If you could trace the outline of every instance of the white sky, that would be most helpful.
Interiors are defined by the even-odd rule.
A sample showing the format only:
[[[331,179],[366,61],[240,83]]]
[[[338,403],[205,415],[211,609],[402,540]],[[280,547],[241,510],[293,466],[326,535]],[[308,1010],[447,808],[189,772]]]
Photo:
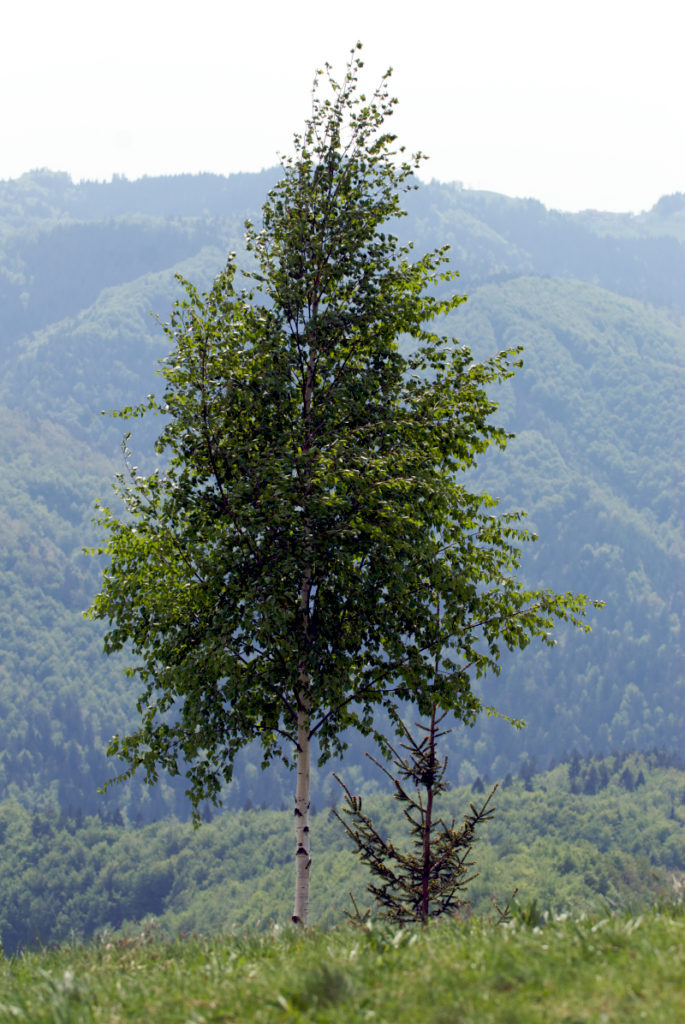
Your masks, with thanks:
[[[392,91],[401,100],[392,127],[410,151],[420,149],[430,155],[422,176],[541,200],[548,206],[568,210],[590,208],[638,212],[650,208],[661,195],[685,189],[685,5],[677,0],[567,0],[437,0],[426,4],[353,0],[327,5],[325,0],[128,0],[15,0],[4,13],[0,46],[0,179],[12,178],[36,166],[68,171],[75,178],[109,180],[114,172],[131,178],[168,173],[254,171],[274,164],[308,114],[313,71],[327,60],[341,73],[354,42],[362,39],[370,86],[389,65],[394,67]]]

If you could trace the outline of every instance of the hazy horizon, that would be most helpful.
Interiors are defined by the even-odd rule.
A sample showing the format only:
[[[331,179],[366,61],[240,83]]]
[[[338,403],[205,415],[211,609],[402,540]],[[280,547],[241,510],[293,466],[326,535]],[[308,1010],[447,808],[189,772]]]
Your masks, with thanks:
[[[180,0],[121,1],[114,10],[75,0],[56,6],[44,0],[27,0],[9,10],[0,80],[5,101],[0,109],[0,180],[14,179],[36,167],[68,172],[74,180],[109,180],[117,173],[133,179],[167,174],[255,172],[273,166],[307,116],[314,70],[328,60],[339,77],[357,39],[364,41],[365,85],[372,89],[388,66],[393,66],[392,91],[400,101],[391,126],[408,151],[421,150],[430,156],[421,178],[462,182],[464,187],[538,199],[551,209],[635,212],[650,209],[661,196],[685,189],[685,135],[680,128],[685,69],[680,52],[685,16],[666,0],[654,0],[646,17],[643,6],[629,0],[579,0],[573,5],[550,5],[548,0],[496,0],[466,9],[438,0],[421,20],[356,0],[339,9],[323,10],[311,0],[302,0],[297,10],[266,0],[239,9],[215,0],[197,0],[191,14]]]
[[[264,167],[254,171],[232,171],[225,173],[218,171],[181,171],[161,172],[157,174],[143,174],[133,177],[115,172],[107,178],[76,178],[64,169],[45,167],[35,167],[9,178],[0,178],[0,185],[19,180],[23,177],[43,173],[59,175],[67,175],[75,186],[86,184],[111,185],[119,179],[129,183],[166,177],[199,176],[204,174],[227,178],[233,175],[266,173],[279,165],[275,162],[269,167]],[[512,196],[508,193],[497,189],[482,189],[468,186],[459,180],[445,181],[419,175],[419,179],[424,186],[434,182],[446,186],[454,186],[465,191],[482,192],[503,195],[510,198],[543,202],[539,197],[531,195]],[[620,210],[606,210],[595,207],[588,207],[573,211],[564,210],[543,203],[546,209],[564,213],[579,213],[586,212],[622,215],[638,216],[642,213],[647,213],[664,197],[675,193],[665,193],[661,196],[657,196],[652,206],[640,211]],[[685,194],[684,186],[677,194]]]

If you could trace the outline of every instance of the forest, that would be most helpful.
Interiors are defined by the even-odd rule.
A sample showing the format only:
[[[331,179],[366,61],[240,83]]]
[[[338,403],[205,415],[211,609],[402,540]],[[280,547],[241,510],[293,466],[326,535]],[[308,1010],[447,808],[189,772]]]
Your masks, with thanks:
[[[154,921],[155,935],[222,934],[287,921],[292,894],[291,812],[252,808],[206,818],[198,830],[174,817],[127,827],[120,812],[87,816],[68,810],[27,811],[13,799],[0,803],[0,839],[4,870],[0,882],[0,932],[5,952],[113,933],[135,934],[143,921]],[[657,752],[582,759],[575,751],[569,760],[542,774],[526,761],[517,775],[506,774],[494,796],[495,816],[484,828],[472,854],[474,880],[469,884],[459,916],[487,916],[515,896],[517,905],[549,913],[639,910],[647,903],[676,901],[685,873],[685,769],[682,762]],[[353,909],[350,892],[360,908],[370,908],[369,876],[329,807],[319,807],[311,825],[318,843],[313,875],[311,919],[315,927],[341,926]],[[397,803],[388,794],[374,794],[363,802],[378,829],[399,846],[408,847],[406,822]],[[478,777],[472,786],[451,789],[442,802],[442,812],[459,819],[473,801],[483,800],[484,782]]]
[[[592,634],[560,630],[556,649],[534,648],[502,659],[502,674],[479,683],[488,702],[527,723],[520,732],[497,718],[453,731],[447,742],[451,781],[462,788],[547,769],[552,761],[649,755],[676,771],[685,721],[683,485],[684,439],[685,194],[666,196],[642,215],[550,211],[539,203],[432,182],[409,194],[397,234],[421,252],[447,243],[467,301],[451,317],[447,329],[480,358],[520,343],[524,348],[524,368],[496,394],[499,422],[515,435],[505,454],[487,453],[471,483],[499,497],[502,509],[524,509],[539,540],[526,553],[522,572],[529,585],[584,592],[606,604],[591,616]],[[145,828],[159,841],[158,864],[173,856],[160,837],[175,829],[189,843],[183,778],[164,779],[152,790],[135,781],[99,796],[97,788],[118,769],[105,756],[108,738],[135,722],[135,691],[123,673],[126,657],[104,658],[101,627],[82,618],[97,589],[101,566],[82,551],[98,539],[92,521],[95,499],[108,499],[113,475],[122,468],[122,423],[101,412],[137,404],[158,387],[157,363],[166,353],[161,326],[178,294],[177,272],[206,288],[221,269],[230,248],[247,267],[243,220],[257,218],[264,195],[279,173],[273,169],[255,175],[205,175],[74,183],[67,175],[39,170],[0,184],[0,418],[5,442],[0,453],[0,805],[4,864],[26,829],[35,841],[33,859],[9,873],[28,896],[36,876],[51,873],[40,860],[41,836],[61,837],[52,854],[79,844],[78,861],[97,879],[106,866],[90,856],[100,842],[133,852]],[[273,765],[265,772],[248,752],[225,795],[224,806],[247,815],[290,807],[292,781],[285,769]],[[345,761],[314,770],[314,804],[321,811],[335,800],[331,770],[341,770],[359,791],[381,800],[383,788],[365,766],[365,740],[351,735]],[[144,879],[124,884],[112,870],[98,922],[70,911],[54,927],[86,932],[107,921],[164,912],[171,882],[154,906],[120,905],[107,893],[155,891]],[[156,423],[141,422],[130,441],[138,466],[153,468]],[[45,929],[44,919],[20,934],[14,920],[34,921],[20,902],[2,927],[6,949]],[[640,892],[647,864],[625,867]],[[676,855],[664,867],[683,870]]]

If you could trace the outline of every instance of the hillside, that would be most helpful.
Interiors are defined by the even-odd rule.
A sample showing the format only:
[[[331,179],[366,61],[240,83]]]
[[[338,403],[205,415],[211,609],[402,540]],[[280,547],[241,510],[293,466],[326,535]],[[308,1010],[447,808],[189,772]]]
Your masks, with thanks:
[[[525,368],[498,396],[502,422],[518,436],[503,458],[493,453],[484,458],[477,481],[501,497],[504,507],[524,507],[541,538],[525,557],[524,572],[533,584],[584,591],[607,602],[590,637],[562,634],[556,651],[530,650],[503,662],[502,676],[482,683],[490,702],[528,723],[521,734],[494,720],[453,736],[450,760],[455,781],[500,777],[533,757],[542,768],[561,753],[680,747],[685,720],[683,636],[683,346],[684,196],[665,197],[641,217],[550,212],[540,204],[433,183],[411,193],[398,232],[415,240],[417,252],[449,242],[469,300],[448,326],[479,355],[513,344],[525,345]],[[134,404],[155,387],[156,361],[164,355],[164,338],[150,311],[167,318],[180,272],[202,287],[219,271],[228,248],[242,251],[242,221],[257,213],[275,170],[258,175],[203,176],[75,184],[65,175],[37,172],[0,185],[0,417],[6,440],[0,456],[0,616],[0,798],[14,797],[28,807],[50,806],[91,815],[101,802],[94,789],[109,773],[103,753],[109,735],[135,720],[135,700],[118,659],[108,663],[100,653],[101,633],[80,617],[98,586],[98,566],[80,550],[94,540],[90,519],[95,498],[107,496],[110,478],[120,467],[120,422],[100,415],[101,410]],[[150,820],[171,811],[186,816],[182,780],[148,795],[137,785],[107,797],[107,809]],[[290,802],[290,779],[278,769],[263,777],[247,757],[228,800],[232,807]],[[132,443],[140,466],[152,458],[155,423],[136,429]],[[346,764],[366,784],[362,741],[352,740]],[[317,771],[318,802],[331,789],[328,770]]]
[[[126,828],[120,814],[86,817],[76,812],[28,812],[15,801],[0,803],[0,941],[6,952],[123,927],[128,935],[136,922],[154,915],[156,932],[171,937],[190,932],[204,934],[287,923],[292,909],[292,814],[287,811],[251,810],[225,813],[195,829],[173,818],[146,826],[141,819]],[[503,906],[517,888],[519,903],[555,913],[640,907],[673,892],[674,883],[685,878],[685,770],[655,755],[583,760],[577,757],[547,773],[535,774],[534,765],[525,761],[520,777],[505,776],[494,797],[495,817],[482,830],[472,856],[477,876],[467,890],[468,912],[487,917],[495,900]],[[324,808],[312,817],[312,924],[322,928],[342,924],[352,890],[360,907],[370,906],[367,874],[338,821]],[[364,796],[364,808],[379,830],[403,850],[410,845],[401,806],[389,795]],[[472,787],[455,789],[440,799],[439,815],[461,821],[472,800],[478,806],[487,794],[479,778]],[[342,775],[357,793],[353,768]]]

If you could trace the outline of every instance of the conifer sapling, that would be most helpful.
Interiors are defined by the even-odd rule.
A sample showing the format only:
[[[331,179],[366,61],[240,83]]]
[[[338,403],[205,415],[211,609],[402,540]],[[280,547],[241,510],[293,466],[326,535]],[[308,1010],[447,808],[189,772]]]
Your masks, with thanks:
[[[362,797],[353,795],[343,781],[335,775],[345,794],[344,818],[335,810],[335,815],[355,844],[361,859],[369,868],[375,880],[367,888],[374,898],[380,916],[401,923],[419,922],[425,925],[430,918],[457,911],[467,904],[462,894],[477,875],[468,873],[474,862],[470,859],[478,828],[492,817],[496,809],[491,803],[496,785],[478,810],[472,802],[462,825],[458,827],[453,818],[449,824],[436,815],[435,800],[450,787],[445,778],[448,758],[440,759],[437,750],[438,740],[450,731],[438,728],[448,712],[437,713],[434,705],[428,726],[416,723],[420,734],[417,739],[403,726],[404,742],[399,743],[404,755],[391,746],[396,775],[370,755],[366,754],[394,784],[394,798],[401,802],[413,841],[410,852],[401,851],[388,839],[383,838],[368,815],[362,811]],[[361,913],[353,896],[354,913],[347,915],[361,923],[369,916],[370,910]]]

